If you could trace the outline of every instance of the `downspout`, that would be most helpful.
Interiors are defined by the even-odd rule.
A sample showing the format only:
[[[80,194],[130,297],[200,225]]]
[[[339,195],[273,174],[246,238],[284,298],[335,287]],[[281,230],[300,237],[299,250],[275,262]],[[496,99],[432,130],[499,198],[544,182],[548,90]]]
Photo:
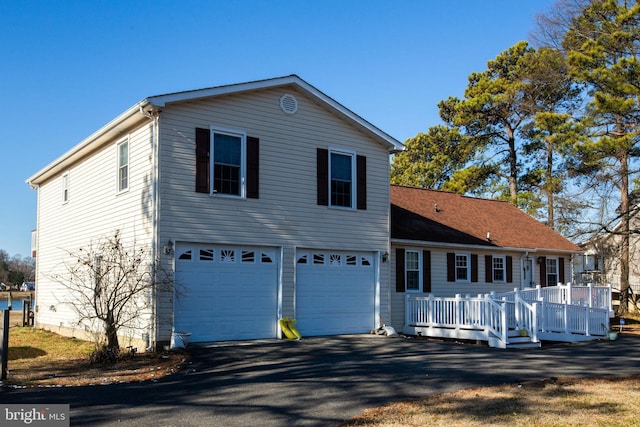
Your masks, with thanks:
[[[159,143],[158,126],[158,122],[160,111],[152,109],[146,111],[140,105],[140,112],[152,121],[152,131],[151,140],[152,148],[151,199],[152,208],[151,213],[152,230],[151,243],[151,255],[154,283],[156,279],[157,269],[158,242],[157,239],[157,233],[158,229],[157,224],[158,211],[157,194],[158,164],[157,160],[158,154],[157,152]],[[154,350],[156,327],[156,288],[154,284],[151,288],[148,296],[151,309],[151,317],[148,328],[147,346],[146,351],[149,352]]]

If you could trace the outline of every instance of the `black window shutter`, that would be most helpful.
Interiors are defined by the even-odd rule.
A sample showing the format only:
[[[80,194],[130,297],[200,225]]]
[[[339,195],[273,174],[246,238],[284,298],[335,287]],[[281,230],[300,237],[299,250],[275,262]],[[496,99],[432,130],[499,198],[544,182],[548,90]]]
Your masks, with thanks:
[[[513,281],[513,261],[512,256],[507,256],[506,259],[506,267],[505,265],[506,271],[506,279],[507,283],[512,283]]]
[[[196,156],[195,173],[196,177],[195,180],[195,191],[202,193],[210,193],[209,173],[210,163],[210,129],[196,128]]]
[[[471,254],[471,282],[478,282],[478,255],[476,254]]]
[[[367,210],[367,181],[366,160],[365,156],[358,155],[356,159],[357,181],[356,192],[357,190],[357,210]]]
[[[540,284],[543,288],[547,286],[546,265],[546,257],[539,257],[538,259],[540,262]]]
[[[493,258],[492,255],[485,255],[485,282],[490,283],[492,283],[493,279],[493,266],[492,262]]]
[[[562,257],[558,259],[558,268],[559,272],[558,277],[559,282],[564,284],[565,282],[564,261],[566,261]]]
[[[247,179],[246,194],[247,198],[259,198],[259,139],[255,137],[247,137]]]
[[[405,292],[405,249],[397,248],[395,252],[396,254],[396,292]]]
[[[423,250],[422,252],[423,260],[422,258],[423,276],[423,293],[427,293],[431,292],[431,253],[427,250]]]
[[[450,282],[454,282],[456,278],[455,269],[455,253],[447,253],[447,281]]]
[[[320,205],[328,206],[328,195],[329,197],[328,190],[329,180],[328,173],[329,173],[328,169],[329,165],[328,156],[328,149],[317,148],[317,204]]]

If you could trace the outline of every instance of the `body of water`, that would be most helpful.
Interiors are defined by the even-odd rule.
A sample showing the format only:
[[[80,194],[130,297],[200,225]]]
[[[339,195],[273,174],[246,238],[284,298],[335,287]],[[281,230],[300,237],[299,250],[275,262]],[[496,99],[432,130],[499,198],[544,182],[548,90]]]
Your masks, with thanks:
[[[22,310],[23,308],[23,304],[24,298],[14,298],[12,301],[12,310]],[[0,310],[7,310],[8,308],[8,300],[4,299],[5,300],[0,300]]]

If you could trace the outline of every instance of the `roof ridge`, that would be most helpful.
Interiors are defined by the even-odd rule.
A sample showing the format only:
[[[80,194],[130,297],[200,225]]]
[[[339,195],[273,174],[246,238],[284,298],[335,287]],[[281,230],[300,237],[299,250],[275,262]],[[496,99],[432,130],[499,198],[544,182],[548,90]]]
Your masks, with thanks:
[[[468,195],[440,189],[432,189],[420,187],[411,186],[407,185],[391,184],[391,187],[395,187],[412,190],[420,190],[424,191],[433,192],[461,197],[473,200],[506,203],[513,206],[517,208],[518,207],[506,200],[503,200],[485,197],[472,196]]]

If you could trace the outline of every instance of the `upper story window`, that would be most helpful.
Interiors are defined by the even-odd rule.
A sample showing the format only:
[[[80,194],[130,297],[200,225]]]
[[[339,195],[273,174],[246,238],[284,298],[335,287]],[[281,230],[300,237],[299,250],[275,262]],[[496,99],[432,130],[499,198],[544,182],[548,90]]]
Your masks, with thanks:
[[[464,282],[470,282],[470,254],[461,254],[455,253],[455,281]]]
[[[63,173],[61,185],[62,183],[62,202],[63,204],[68,202],[69,198],[69,174],[68,172],[64,174]]]
[[[207,193],[211,195],[244,198],[258,198],[259,182],[259,138],[247,137],[244,132],[227,130],[212,127],[208,129],[196,128],[196,192]]]
[[[122,192],[128,189],[129,183],[129,144],[128,137],[117,144],[117,191]]]
[[[420,251],[408,250],[405,253],[405,275],[406,291],[421,291],[420,278],[421,277],[420,270]]]
[[[330,206],[339,207],[352,208],[354,204],[353,200],[355,193],[354,184],[355,180],[354,173],[355,169],[354,164],[354,154],[330,151]]]
[[[492,260],[493,278],[493,282],[506,282],[505,257],[503,256],[493,256]]]
[[[547,282],[546,282],[548,286],[554,286],[559,283],[558,266],[558,258],[546,258],[546,276]]]
[[[212,131],[213,160],[213,180],[214,194],[237,196],[244,196],[243,186],[245,181],[243,162],[245,145],[244,142],[244,135]]]
[[[367,166],[366,157],[344,150],[317,148],[317,204],[327,206],[352,210],[367,210]]]

